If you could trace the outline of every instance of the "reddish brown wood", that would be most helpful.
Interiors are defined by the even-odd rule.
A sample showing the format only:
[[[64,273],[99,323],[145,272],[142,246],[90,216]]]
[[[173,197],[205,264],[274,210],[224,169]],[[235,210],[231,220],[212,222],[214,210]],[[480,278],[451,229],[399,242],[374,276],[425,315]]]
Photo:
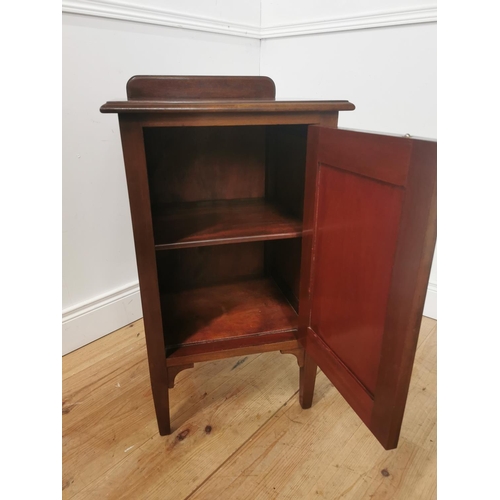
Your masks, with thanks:
[[[204,343],[251,336],[256,336],[274,332],[292,331],[297,329],[297,315],[275,284],[270,279],[263,278],[236,282],[228,284],[189,290],[162,295],[162,311],[164,328],[168,346]]]
[[[312,405],[317,369],[317,365],[308,352],[305,352],[303,364],[300,368],[299,381],[299,401],[303,409],[309,409]]]
[[[265,276],[264,261],[264,241],[231,245],[218,245],[156,252],[159,284],[161,293],[168,293],[228,283],[253,278],[261,278]]]
[[[195,362],[273,350],[302,352],[296,339],[297,315],[290,303],[296,303],[298,278],[300,274],[300,238],[281,240],[275,238],[299,236],[303,186],[306,126],[312,122],[336,126],[339,109],[354,109],[349,102],[274,102],[274,84],[271,94],[263,79],[249,80],[240,89],[236,79],[196,79],[185,82],[178,79],[155,79],[147,81],[138,78],[130,83],[128,96],[138,100],[125,103],[108,103],[102,107],[101,112],[119,112],[121,125],[145,321],[151,380],[160,433],[169,433],[168,412],[168,388],[178,370]],[[152,224],[162,233],[165,214],[157,205],[207,201],[212,209],[190,214],[175,230],[168,219],[168,234],[175,234],[173,239],[199,242],[197,231],[207,240],[213,237],[212,243],[233,238],[262,238],[268,241],[154,251]],[[255,203],[260,209],[236,214],[212,211],[221,200],[237,200],[235,204]],[[301,370],[301,399],[312,400],[313,371]],[[237,92],[247,92],[245,99],[231,100],[231,91],[224,90],[225,84]],[[301,124],[297,127],[266,128],[260,125],[280,125]],[[171,347],[165,351],[164,334]],[[159,301],[160,292],[163,299],[163,315]],[[171,99],[169,92],[176,94],[176,103]],[[237,221],[246,224],[245,228],[238,227]],[[164,100],[153,102],[143,98]],[[219,218],[212,224],[211,217]],[[248,203],[245,199],[258,199]]]
[[[317,215],[314,229],[316,233],[314,260],[315,272],[311,297],[310,326],[372,395],[375,390],[391,275],[399,230],[399,222],[404,193],[403,189],[396,186],[374,181],[370,178],[334,168],[322,162],[319,167],[319,179],[316,194]],[[332,154],[331,161],[337,160],[337,155]]]
[[[259,198],[242,200],[224,200],[177,204],[166,204],[155,207],[153,211],[155,242],[157,250],[211,245],[292,238],[300,237],[302,233],[302,222],[284,211],[280,206]]]
[[[408,177],[405,200],[402,208],[399,240],[393,268],[388,303],[388,307],[379,373],[377,380],[375,404],[371,422],[371,427],[375,435],[388,449],[397,447],[408,392],[423,310],[436,239],[436,193],[437,143],[428,141],[412,140],[411,168]]]
[[[243,113],[249,115],[253,113],[329,113],[345,110],[354,110],[354,105],[348,101],[295,101],[253,100],[188,100],[184,101],[150,100],[132,100],[130,101],[110,101],[99,108],[102,113],[138,114],[175,113],[219,113],[230,114]]]
[[[194,367],[194,363],[190,363],[186,364],[173,366],[167,366],[169,389],[173,389],[175,384],[175,379],[178,374],[182,371],[186,369],[189,369]]]
[[[169,400],[168,395],[168,377],[164,354],[165,350],[158,282],[156,268],[152,221],[150,212],[146,160],[141,126],[132,118],[120,116],[120,128],[134,234],[134,238],[142,304],[149,367],[152,391],[160,435],[170,434]]]
[[[312,282],[312,267],[314,243],[314,232],[316,212],[315,206],[318,172],[318,150],[320,135],[320,127],[309,127],[308,135],[306,163],[304,200],[303,229],[301,259],[301,270],[299,300],[299,319],[298,338],[303,346],[306,347],[307,332],[309,327],[310,319],[311,302],[310,297],[310,289]]]
[[[331,381],[353,409],[367,426],[370,426],[370,419],[373,409],[373,399],[365,387],[361,384],[357,378],[346,366],[338,356],[332,351],[315,331],[308,327],[306,330],[306,337],[301,341],[307,353],[314,361]]]
[[[223,106],[215,107],[213,112],[194,111],[189,113],[185,112],[153,113],[143,112],[136,115],[143,127],[181,127],[194,126],[198,127],[207,126],[255,126],[262,125],[323,124],[329,126],[336,127],[338,122],[338,110],[318,111],[305,111],[295,112],[287,110],[269,111],[249,111],[243,112],[237,111],[225,112]]]
[[[240,356],[276,351],[298,349],[300,346],[296,338],[294,330],[286,332],[277,332],[255,336],[249,336],[209,343],[201,344],[187,345],[177,348],[171,348],[167,350],[167,366],[174,366],[185,363],[209,361],[231,357]]]
[[[319,127],[311,127],[308,148],[304,226],[299,336],[307,351],[385,447],[389,449],[396,446],[402,420],[432,257],[434,242],[436,153],[435,143]]]
[[[263,198],[265,194],[265,127],[243,127],[190,127],[146,128],[144,132],[152,204],[167,203],[256,198]]]
[[[338,129],[339,133],[331,137],[327,134],[320,134],[320,139],[319,149],[320,155],[318,159],[322,161],[321,151],[327,151],[328,159],[335,159],[333,166],[340,169],[398,186],[405,186],[410,164],[412,145],[411,141],[403,141],[400,137],[391,135],[369,134],[355,131]]]
[[[294,309],[298,312],[301,268],[301,255],[302,241],[300,237],[292,239],[269,241],[265,243],[266,253],[265,255],[266,261],[265,265],[267,274],[271,276],[283,293]]]
[[[285,208],[290,213],[302,219],[303,215],[305,172],[307,141],[307,126],[301,125],[287,125],[283,126],[266,126],[266,198],[274,201]]]
[[[275,85],[272,79],[264,76],[255,77],[251,76],[148,76],[138,75],[129,79],[126,86],[128,99],[132,100],[136,99],[181,100],[216,99],[275,99]]]
[[[173,385],[175,374],[195,362],[276,350],[296,354],[300,367],[300,401],[303,408],[311,407],[318,364],[386,448],[396,447],[402,420],[435,238],[435,144],[423,141],[335,130],[339,111],[355,109],[349,101],[274,101],[274,84],[267,78],[210,77],[134,77],[126,87],[130,101],[105,103],[100,111],[119,113],[141,288],[152,389],[161,435],[169,432],[168,387]]]

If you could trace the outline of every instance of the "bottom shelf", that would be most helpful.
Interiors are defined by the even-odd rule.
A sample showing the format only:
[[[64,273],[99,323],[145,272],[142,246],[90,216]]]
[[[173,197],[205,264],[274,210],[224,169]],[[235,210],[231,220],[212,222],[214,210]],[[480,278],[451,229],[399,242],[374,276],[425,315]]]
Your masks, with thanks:
[[[167,349],[167,353],[172,353],[181,348],[188,346],[199,346],[195,351],[200,353],[203,349],[202,344],[223,342],[231,348],[236,348],[239,343],[248,344],[251,337],[266,336],[266,343],[268,335],[296,331],[298,326],[297,314],[273,281],[268,278],[257,278],[232,283],[200,288],[162,295],[162,311]]]

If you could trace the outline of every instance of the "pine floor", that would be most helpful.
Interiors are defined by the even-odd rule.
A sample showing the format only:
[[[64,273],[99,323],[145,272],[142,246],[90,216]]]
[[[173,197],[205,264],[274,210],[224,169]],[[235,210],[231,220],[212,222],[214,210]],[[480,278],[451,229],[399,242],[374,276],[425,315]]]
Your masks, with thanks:
[[[424,317],[405,417],[398,449],[388,452],[382,448],[320,371],[318,375],[313,408],[303,411],[298,404],[298,369],[295,356],[270,353],[195,365],[194,369],[181,372],[171,393],[172,436],[158,436],[149,384],[143,324],[140,320],[63,357],[63,499],[160,499],[164,500],[315,499],[427,500],[436,498],[436,321]]]

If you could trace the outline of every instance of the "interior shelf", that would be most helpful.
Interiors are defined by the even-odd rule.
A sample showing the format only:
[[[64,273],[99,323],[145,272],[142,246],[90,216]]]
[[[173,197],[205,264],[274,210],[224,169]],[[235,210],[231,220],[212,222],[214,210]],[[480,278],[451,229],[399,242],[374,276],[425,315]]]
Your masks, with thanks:
[[[155,242],[155,249],[160,250],[232,243],[272,240],[300,237],[302,233],[302,224],[301,220],[285,212],[278,206],[264,199],[258,199],[206,201],[198,202],[155,205],[153,209],[153,219]]]
[[[162,294],[161,298],[163,322],[167,351],[175,347],[233,340],[237,342],[253,337],[273,333],[297,331],[297,314],[271,278],[253,278],[232,283],[192,289],[174,293]]]

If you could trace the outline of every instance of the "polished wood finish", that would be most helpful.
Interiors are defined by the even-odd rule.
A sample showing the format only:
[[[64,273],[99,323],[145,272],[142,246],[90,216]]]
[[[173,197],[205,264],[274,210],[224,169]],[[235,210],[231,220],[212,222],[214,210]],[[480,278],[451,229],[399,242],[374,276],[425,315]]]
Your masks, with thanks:
[[[140,499],[189,500],[268,498],[284,500],[369,500],[435,500],[437,481],[436,356],[437,322],[423,317],[406,410],[398,448],[388,453],[379,444],[322,372],[318,371],[314,404],[310,410],[303,411],[297,397],[297,364],[295,358],[275,352],[247,355],[197,365],[180,373],[170,394],[173,434],[165,437],[158,436],[147,371],[148,362],[142,320],[114,332],[63,357],[62,471],[62,500],[106,499],[136,500]],[[475,404],[475,394],[463,391],[463,405]],[[456,433],[457,442],[465,437]]]
[[[291,125],[289,126],[268,126],[266,138],[266,165],[267,169],[266,182],[266,197],[283,207],[301,221],[303,217],[306,155],[308,127],[303,125]],[[280,241],[273,241],[266,243],[266,270],[273,278],[294,308],[298,312],[301,265],[301,251],[302,243],[300,238]]]
[[[316,363],[309,353],[305,352],[303,364],[300,366],[299,381],[299,401],[302,408],[307,409],[312,406],[315,385],[316,381],[317,367]]]
[[[168,384],[169,389],[173,389],[175,385],[175,379],[178,374],[182,371],[186,369],[190,369],[194,367],[194,363],[189,363],[187,364],[171,366],[167,367],[168,377]]]
[[[334,127],[338,124],[338,110],[292,112],[285,109],[277,111],[270,111],[240,112],[236,111],[226,112],[222,111],[220,107],[215,107],[213,112],[192,112],[152,113],[144,112],[133,116],[146,128],[161,127],[184,127],[191,126],[196,127],[247,126],[252,123],[252,126],[265,125],[322,124]]]
[[[349,101],[274,101],[274,86],[267,78],[139,77],[129,80],[127,102],[108,102],[100,108],[103,113],[119,113],[140,281],[152,391],[160,434],[170,433],[168,388],[173,386],[176,373],[195,363],[278,350],[296,355],[300,367],[299,402],[304,409],[312,405],[317,366],[321,368],[379,440],[388,449],[396,446],[403,414],[434,241],[432,188],[435,184],[435,145],[424,141],[337,130],[338,112],[355,108]]]
[[[165,294],[161,296],[163,324],[165,332],[167,348],[185,345],[219,341],[231,339],[235,340],[247,336],[257,336],[274,332],[293,331],[297,329],[297,315],[276,285],[269,278],[259,278],[233,283],[192,289],[175,293]]]
[[[191,289],[224,284],[256,278],[263,278],[266,274],[264,263],[265,253],[265,242],[251,242],[232,245],[215,245],[156,252],[157,269],[161,295]]]
[[[265,243],[265,265],[266,272],[270,275],[280,288],[287,299],[297,312],[299,307],[300,282],[301,268],[301,260],[302,242],[301,238],[296,238],[292,239],[288,239],[269,241]]]
[[[168,204],[157,206],[153,209],[155,244],[157,250],[258,241],[294,238],[300,237],[302,233],[302,221],[284,211],[280,206],[259,198],[251,199],[223,200],[175,204]]]
[[[391,274],[398,238],[401,207],[405,191],[392,185],[374,182],[367,176],[353,175],[349,172],[331,167],[336,156],[332,156],[332,164],[321,163],[318,174],[320,178],[316,195],[315,245],[314,266],[318,271],[313,278],[314,282],[311,294],[310,326],[328,347],[356,377],[372,396],[375,391]]]
[[[131,100],[129,101],[110,101],[100,107],[101,113],[139,114],[172,113],[204,113],[245,114],[250,115],[254,113],[327,113],[354,110],[354,105],[348,101],[304,101],[246,100],[198,100],[176,101],[146,100]]]
[[[292,125],[288,126],[268,126],[266,137],[266,165],[267,169],[266,182],[266,198],[273,200],[292,214],[302,220],[303,213],[306,157],[308,127],[303,125]]]
[[[146,339],[151,385],[159,431],[162,436],[170,433],[170,424],[168,390],[169,383],[165,357],[159,288],[156,267],[153,231],[153,227],[149,203],[149,191],[147,175],[146,157],[144,147],[142,128],[135,120],[125,116],[120,116],[120,129],[125,166],[134,235],[134,239],[144,322],[147,332]]]
[[[377,380],[375,404],[371,422],[371,428],[378,439],[390,448],[397,447],[407,398],[430,272],[437,234],[437,208],[436,204],[437,190],[436,173],[437,143],[428,141],[412,140],[412,153],[406,188],[406,194],[401,213],[400,231],[397,252],[392,273],[380,366]]]
[[[320,134],[318,149],[330,158],[335,158],[335,167],[356,174],[387,183],[394,186],[406,186],[411,159],[413,140],[399,136],[363,133],[363,132],[345,130],[333,135],[325,133]]]
[[[238,100],[249,99],[275,99],[275,84],[271,78],[262,76],[257,77],[251,76],[228,77],[222,76],[157,76],[137,75],[129,79],[126,86],[128,99],[133,100],[143,99],[148,100],[156,99],[172,101],[181,100],[218,99],[234,99]]]
[[[257,198],[263,198],[265,194],[265,152],[266,132],[265,127],[188,127],[144,128],[144,137],[147,159],[151,201],[153,206],[159,203],[170,203]]]
[[[303,256],[302,267],[309,270],[302,276],[299,330],[302,344],[387,450],[396,447],[402,420],[435,240],[436,144],[432,142],[312,126],[308,151],[306,201],[307,212],[304,221]]]
[[[223,359],[228,357],[243,356],[275,351],[282,351],[287,352],[302,349],[296,337],[295,331],[291,330],[290,331],[269,333],[256,336],[246,336],[215,342],[200,344],[189,344],[167,349],[167,367],[176,366],[183,363],[191,362],[195,363]]]

